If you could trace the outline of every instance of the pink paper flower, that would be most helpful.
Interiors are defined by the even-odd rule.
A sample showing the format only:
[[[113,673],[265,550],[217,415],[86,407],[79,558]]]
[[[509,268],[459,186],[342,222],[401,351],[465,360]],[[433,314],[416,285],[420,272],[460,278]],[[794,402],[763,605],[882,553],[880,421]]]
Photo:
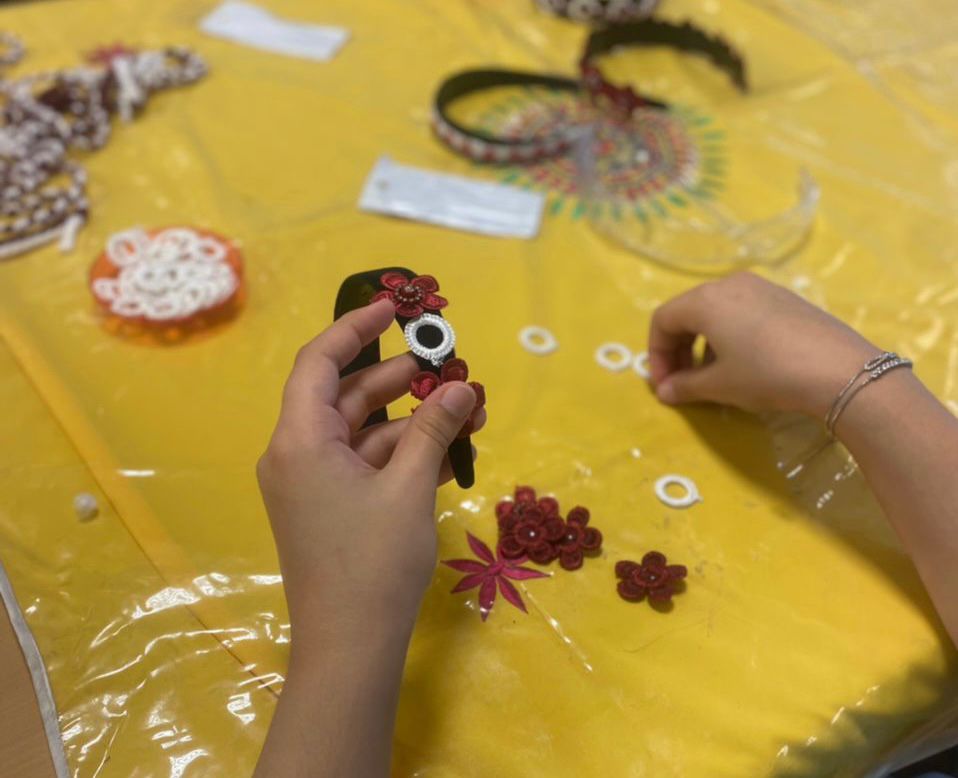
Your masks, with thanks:
[[[502,556],[501,550],[496,557],[487,545],[467,531],[467,542],[479,560],[467,559],[443,560],[443,564],[466,574],[451,591],[457,593],[479,587],[478,599],[482,621],[485,621],[495,602],[497,589],[507,601],[523,612],[528,612],[518,591],[509,579],[520,580],[548,577],[546,573],[521,567]]]

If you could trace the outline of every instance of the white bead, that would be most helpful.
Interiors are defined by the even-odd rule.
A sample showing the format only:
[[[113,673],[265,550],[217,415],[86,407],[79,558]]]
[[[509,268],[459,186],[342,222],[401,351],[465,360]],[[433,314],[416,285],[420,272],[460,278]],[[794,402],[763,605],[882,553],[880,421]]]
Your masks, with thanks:
[[[408,322],[404,329],[405,340],[411,351],[417,356],[430,362],[437,367],[441,366],[447,356],[453,351],[456,341],[456,336],[454,330],[449,322],[440,316],[424,312],[422,316]],[[425,326],[431,326],[441,330],[444,339],[436,346],[431,348],[421,344],[416,337],[419,330]]]
[[[553,353],[558,347],[558,343],[554,335],[549,330],[539,326],[531,325],[522,329],[519,333],[519,341],[523,348],[532,353],[538,355],[547,355]]]
[[[93,519],[98,515],[99,509],[98,502],[93,494],[87,493],[79,493],[73,497],[73,504],[74,510],[79,520],[86,521]]]
[[[642,351],[635,355],[633,362],[633,370],[644,379],[649,380],[651,376],[648,365],[649,355],[647,351]]]
[[[667,474],[657,480],[654,487],[655,493],[659,500],[670,507],[679,508],[687,508],[703,500],[695,483],[689,478],[676,474]],[[682,487],[686,493],[681,497],[672,497],[666,489],[671,485],[676,485]]]
[[[628,368],[633,360],[633,356],[630,350],[624,345],[620,343],[606,343],[599,346],[595,353],[595,360],[599,365],[608,370],[615,372],[620,372]]]

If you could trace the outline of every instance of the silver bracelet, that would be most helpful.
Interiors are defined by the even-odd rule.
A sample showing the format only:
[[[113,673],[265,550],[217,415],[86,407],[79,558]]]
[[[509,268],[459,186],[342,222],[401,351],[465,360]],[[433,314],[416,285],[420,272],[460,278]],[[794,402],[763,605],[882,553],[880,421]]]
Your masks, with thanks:
[[[892,352],[885,352],[867,361],[861,370],[854,375],[838,394],[825,418],[826,430],[830,436],[834,438],[834,430],[839,418],[853,398],[868,385],[878,380],[888,372],[897,368],[904,367],[910,368],[913,364],[911,360],[900,356]]]

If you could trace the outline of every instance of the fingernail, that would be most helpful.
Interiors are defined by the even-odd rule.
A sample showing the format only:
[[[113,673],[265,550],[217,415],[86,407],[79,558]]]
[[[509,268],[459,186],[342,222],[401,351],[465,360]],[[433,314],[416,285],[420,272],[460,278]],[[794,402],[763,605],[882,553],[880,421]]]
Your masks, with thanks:
[[[677,400],[674,387],[670,381],[665,381],[658,386],[656,392],[659,400],[664,403],[669,405],[674,404]]]
[[[456,418],[464,418],[468,416],[474,408],[476,400],[474,391],[467,385],[463,383],[454,383],[444,392],[440,399],[440,405]]]

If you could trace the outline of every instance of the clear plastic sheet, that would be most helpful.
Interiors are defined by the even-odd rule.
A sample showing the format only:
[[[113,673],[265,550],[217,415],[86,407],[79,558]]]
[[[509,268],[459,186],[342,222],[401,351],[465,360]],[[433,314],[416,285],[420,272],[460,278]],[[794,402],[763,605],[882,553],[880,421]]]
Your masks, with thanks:
[[[328,64],[277,56],[202,36],[196,25],[214,3],[77,0],[3,8],[2,27],[22,35],[30,51],[18,73],[71,64],[99,43],[189,44],[209,59],[211,74],[193,88],[164,94],[88,161],[92,216],[71,255],[50,248],[0,264],[0,553],[47,665],[74,776],[233,776],[250,774],[281,687],[290,638],[278,567],[252,469],[275,420],[282,385],[298,347],[329,322],[338,282],[350,272],[400,262],[440,277],[464,354],[489,391],[490,426],[480,434],[476,489],[440,493],[440,559],[466,556],[465,530],[492,542],[494,502],[521,482],[555,494],[564,507],[586,504],[605,537],[603,554],[577,571],[523,584],[528,616],[499,603],[484,624],[469,594],[450,595],[457,574],[438,567],[411,646],[397,724],[394,775],[839,776],[875,775],[954,731],[958,663],[914,572],[850,463],[835,449],[827,449],[795,472],[817,431],[782,418],[766,423],[718,409],[663,410],[634,372],[610,373],[592,361],[598,344],[617,340],[640,352],[653,307],[699,280],[617,247],[588,227],[588,203],[555,171],[480,169],[446,151],[428,132],[429,99],[449,71],[491,64],[571,74],[586,30],[522,2],[426,0],[416,4],[289,0],[263,3],[277,15],[349,28],[351,42]],[[747,56],[753,89],[740,98],[704,62],[669,52],[628,52],[608,56],[609,74],[670,95],[728,132],[701,144],[740,143],[739,131],[760,136],[782,165],[771,182],[786,208],[794,199],[795,171],[806,168],[822,190],[819,212],[803,245],[766,273],[849,321],[881,345],[914,357],[917,373],[957,410],[958,125],[947,2],[912,3],[904,25],[892,2],[806,3],[670,0],[660,12],[723,31]],[[234,322],[175,344],[159,345],[118,338],[105,329],[86,286],[86,272],[111,233],[136,225],[195,224],[239,240],[247,262],[248,300]],[[498,240],[361,214],[355,205],[367,172],[382,153],[406,163],[548,190],[547,216],[535,241]],[[612,565],[655,548],[689,567],[688,589],[665,614],[617,598]],[[704,501],[681,512],[658,503],[652,484],[667,472],[693,477]],[[546,326],[560,342],[555,354],[535,358],[516,343],[520,328]],[[746,158],[725,169],[714,202],[741,185],[766,192]],[[82,491],[96,496],[100,515],[80,522],[71,504]],[[402,347],[393,332],[384,353]]]

